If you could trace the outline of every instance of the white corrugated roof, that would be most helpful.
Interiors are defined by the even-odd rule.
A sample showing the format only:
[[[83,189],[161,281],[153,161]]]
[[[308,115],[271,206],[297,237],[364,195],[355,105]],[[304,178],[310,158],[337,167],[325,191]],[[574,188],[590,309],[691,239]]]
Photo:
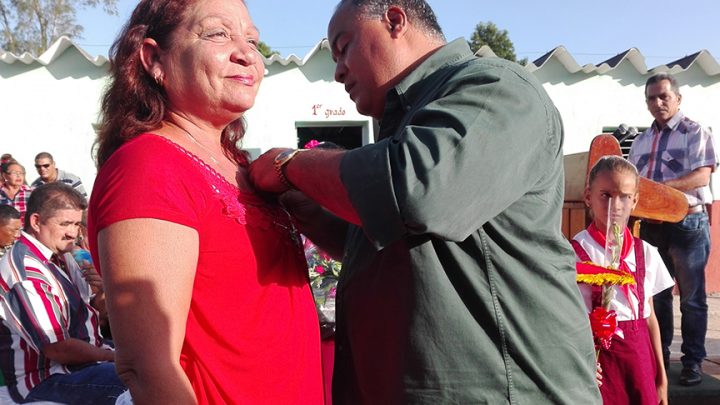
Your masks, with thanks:
[[[57,40],[41,55],[37,58],[26,52],[19,56],[9,52],[0,52],[0,60],[9,64],[20,62],[28,65],[37,62],[43,65],[49,65],[63,54],[68,48],[74,48],[83,55],[86,60],[99,67],[108,62],[107,58],[103,56],[92,57],[70,39],[66,36],[62,36]]]
[[[573,73],[577,72],[603,74],[607,73],[624,63],[631,63],[638,72],[642,74],[664,71],[675,73],[684,71],[697,64],[708,76],[720,75],[720,63],[705,49],[677,60],[649,69],[645,63],[645,58],[637,48],[631,48],[611,58],[596,65],[590,64],[580,66],[564,46],[558,46],[534,61],[527,63],[526,68],[532,72],[542,68],[553,59],[557,60],[568,72]],[[28,65],[36,62],[45,65],[50,64],[70,48],[74,48],[89,62],[99,67],[108,62],[108,58],[104,56],[92,57],[67,37],[63,36],[54,42],[49,49],[37,58],[27,53],[18,56],[8,52],[0,52],[0,61],[10,64],[20,62]],[[302,59],[294,54],[285,57],[276,54],[264,60],[267,66],[277,63],[286,66],[292,64],[303,66],[316,54],[323,49],[329,49],[329,44],[326,38],[318,42]],[[475,54],[485,57],[496,56],[489,46],[484,46]]]
[[[672,73],[677,73],[687,70],[693,65],[697,63],[700,68],[709,76],[720,74],[720,65],[716,59],[706,50],[702,50],[693,54],[677,60],[648,69],[645,62],[645,58],[637,48],[631,48],[611,58],[596,65],[588,64],[581,66],[577,63],[570,53],[562,46],[559,46],[532,62],[529,62],[526,66],[531,72],[540,69],[547,64],[550,60],[555,59],[570,73],[574,73],[580,71],[584,73],[590,73],[605,74],[626,62],[631,63],[639,73],[644,74],[665,71]]]
[[[279,55],[273,55],[269,58],[266,58],[265,61],[266,65],[271,65],[276,62],[284,66],[286,66],[291,63],[294,63],[299,66],[302,66],[309,60],[317,53],[322,49],[330,49],[329,41],[326,39],[324,39],[319,42],[301,59],[297,56],[293,54],[286,57],[283,57]]]

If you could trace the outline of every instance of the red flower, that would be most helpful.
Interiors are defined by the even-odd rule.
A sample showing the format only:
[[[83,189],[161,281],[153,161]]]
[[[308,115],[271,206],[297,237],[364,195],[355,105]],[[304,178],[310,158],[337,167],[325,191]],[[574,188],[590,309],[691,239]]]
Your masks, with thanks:
[[[601,307],[597,307],[589,314],[592,332],[596,342],[596,346],[600,346],[605,349],[609,349],[612,338],[617,328],[617,313],[613,310],[608,311],[606,308]]]
[[[315,147],[320,144],[320,142],[314,139],[312,139],[304,145],[304,148],[307,149],[311,149]]]

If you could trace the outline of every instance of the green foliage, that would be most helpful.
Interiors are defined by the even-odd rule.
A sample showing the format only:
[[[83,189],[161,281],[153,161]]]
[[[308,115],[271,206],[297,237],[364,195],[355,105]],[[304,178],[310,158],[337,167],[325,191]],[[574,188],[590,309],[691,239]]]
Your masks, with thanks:
[[[64,35],[74,39],[82,38],[83,26],[76,24],[76,11],[88,7],[95,7],[102,6],[105,12],[112,15],[117,14],[116,5],[118,0],[0,0],[0,48],[18,55],[24,52],[29,52],[36,56],[42,54],[55,40]]]
[[[468,43],[473,52],[477,52],[483,45],[489,46],[498,57],[522,64],[527,64],[527,57],[519,61],[517,60],[513,43],[510,39],[507,30],[501,30],[492,22],[485,23],[481,22],[477,25]]]
[[[275,54],[279,54],[279,52],[275,51],[274,51],[265,43],[261,41],[258,44],[258,52],[259,52],[266,58],[268,58]]]

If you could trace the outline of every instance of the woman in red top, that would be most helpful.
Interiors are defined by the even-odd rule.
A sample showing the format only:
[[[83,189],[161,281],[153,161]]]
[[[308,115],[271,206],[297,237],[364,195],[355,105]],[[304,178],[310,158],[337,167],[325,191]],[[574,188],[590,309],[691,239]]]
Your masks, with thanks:
[[[258,33],[242,0],[143,0],[111,49],[111,82],[103,98],[101,127],[96,150],[99,170],[89,209],[90,242],[94,258],[104,278],[109,314],[117,350],[116,365],[136,404],[319,404],[323,401],[318,322],[310,290],[302,249],[295,229],[284,209],[260,199],[247,181],[247,156],[236,147],[244,132],[242,116],[253,104],[264,73],[264,63],[257,51]]]

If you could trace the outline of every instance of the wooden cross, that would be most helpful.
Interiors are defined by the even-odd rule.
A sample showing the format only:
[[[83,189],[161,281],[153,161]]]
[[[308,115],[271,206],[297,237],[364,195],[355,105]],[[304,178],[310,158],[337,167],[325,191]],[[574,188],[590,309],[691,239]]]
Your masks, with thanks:
[[[637,218],[676,223],[682,220],[688,213],[688,203],[684,193],[668,186],[656,182],[640,176],[639,191],[639,200],[636,207],[630,215]],[[587,174],[597,161],[603,156],[612,155],[622,156],[621,148],[616,138],[609,134],[602,134],[595,137],[591,144],[588,159]]]

